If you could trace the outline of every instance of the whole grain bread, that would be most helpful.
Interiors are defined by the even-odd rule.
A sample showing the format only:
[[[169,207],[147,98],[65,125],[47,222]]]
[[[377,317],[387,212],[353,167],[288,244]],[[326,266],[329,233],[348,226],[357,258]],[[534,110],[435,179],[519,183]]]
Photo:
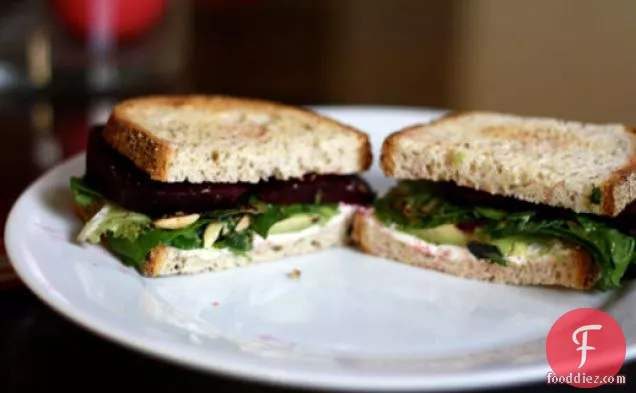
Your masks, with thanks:
[[[418,124],[392,133],[383,143],[380,160],[382,169],[387,176],[402,179],[427,179],[437,181],[452,181],[459,185],[531,202],[570,209],[576,212],[615,216],[636,198],[636,129],[620,124],[593,124],[546,118],[527,117],[489,112],[457,112],[446,115],[427,124]]]
[[[370,142],[367,134],[350,126],[308,110],[269,101],[223,96],[188,95],[184,96],[151,96],[128,99],[118,103],[113,109],[103,131],[105,140],[122,154],[128,157],[154,180],[165,182],[257,182],[270,178],[286,180],[310,173],[323,174],[350,174],[366,171],[371,164],[372,156]]]
[[[400,263],[444,273],[467,279],[485,281],[502,284],[532,286],[551,286],[585,290],[592,288],[599,278],[599,269],[586,252],[581,249],[557,243],[550,252],[530,258],[525,264],[509,263],[506,267],[476,258],[466,248],[445,248],[419,241],[419,245],[415,246],[402,238],[394,236],[394,232],[374,217],[372,209],[357,212],[353,222],[352,241],[360,251]]]
[[[275,240],[256,237],[252,250],[242,255],[210,249],[191,249],[187,250],[161,245],[152,250],[139,270],[145,277],[156,277],[191,274],[226,270],[233,269],[263,262],[278,260],[297,255],[313,253],[335,247],[346,245],[350,243],[350,231],[354,215],[354,209],[327,223],[318,230],[310,232],[305,236],[300,236],[286,240]],[[96,206],[85,207],[75,204],[75,211],[79,218],[85,222],[89,220],[95,212]]]

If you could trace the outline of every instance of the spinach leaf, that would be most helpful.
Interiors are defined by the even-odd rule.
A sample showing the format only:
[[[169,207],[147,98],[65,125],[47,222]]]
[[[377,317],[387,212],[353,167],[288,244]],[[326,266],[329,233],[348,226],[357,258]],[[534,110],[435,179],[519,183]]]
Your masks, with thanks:
[[[203,226],[211,221],[201,219],[187,228],[175,230],[166,230],[153,228],[147,230],[134,239],[124,238],[111,235],[107,238],[106,242],[116,254],[126,260],[128,264],[139,266],[144,263],[149,252],[158,246],[165,245],[181,249],[193,249],[202,247],[202,240],[200,232]]]
[[[247,214],[255,214],[259,213],[258,208],[254,207],[241,207],[233,209],[225,209],[210,211],[201,214],[201,218],[207,218],[216,220],[223,221],[240,216]]]
[[[233,232],[224,237],[220,241],[215,242],[214,247],[218,249],[227,248],[231,251],[235,253],[241,254],[251,250],[252,247],[253,233],[251,230],[245,230],[241,232]]]
[[[487,242],[497,239],[514,236],[519,236],[540,240],[558,239],[569,244],[577,245],[586,250],[602,270],[602,276],[596,287],[603,290],[619,287],[621,280],[632,263],[636,263],[636,239],[594,216],[566,211],[562,211],[557,215],[548,216],[538,211],[519,211],[452,203],[444,197],[444,191],[427,181],[401,181],[383,197],[376,200],[375,206],[378,219],[388,224],[393,224],[403,230],[433,227],[445,224],[480,221],[483,225],[476,229],[475,235],[480,241],[467,247],[476,255],[486,257],[496,263],[504,262],[499,249]],[[592,195],[592,203],[600,202],[600,189],[594,187]]]
[[[162,244],[173,246],[179,248],[195,248],[202,243],[199,233],[199,230],[211,221],[208,220],[200,219],[200,220],[185,228],[174,230],[166,230],[153,228],[147,231],[138,237],[135,242],[141,248],[149,251]],[[196,237],[199,240],[191,240]]]
[[[274,207],[270,208],[264,213],[254,217],[251,224],[251,229],[256,233],[262,237],[266,238],[270,228],[277,222],[282,220],[289,216],[287,214],[284,210]]]
[[[214,248],[227,248],[234,252],[245,252],[251,250],[253,233],[251,229],[236,233],[234,229],[240,218],[247,214],[255,215],[266,210],[270,213],[270,217],[276,215],[276,210],[264,204],[205,212],[198,221],[188,227],[176,230],[166,230],[155,228],[150,218],[142,214],[132,212],[110,203],[106,203],[102,209],[90,220],[86,223],[78,236],[78,240],[96,243],[103,239],[110,249],[127,265],[140,267],[145,262],[149,252],[158,246],[165,245],[181,249],[195,249],[203,247],[203,232],[206,225],[213,221],[222,221],[227,223],[230,233],[224,235],[214,244]],[[99,200],[105,200],[103,196],[89,187],[80,178],[71,178],[71,186],[78,204],[89,205]],[[290,208],[291,213],[299,208]],[[287,209],[280,209],[281,213]]]
[[[620,282],[630,264],[634,262],[636,239],[613,228],[600,221],[595,220],[587,216],[579,214],[571,214],[569,219],[552,219],[538,218],[532,213],[513,215],[485,227],[481,230],[493,238],[520,235],[527,235],[544,238],[557,238],[569,243],[578,245],[586,250],[600,266],[603,272],[602,276],[596,286],[602,290],[620,287]]]
[[[386,196],[377,200],[376,205],[376,216],[385,223],[394,223],[400,226],[415,229],[422,229],[435,227],[445,224],[452,224],[489,219],[500,219],[509,214],[504,210],[486,207],[455,204],[446,199],[443,190],[435,184],[425,181],[400,181],[396,186],[388,192]]]
[[[141,248],[133,241],[125,238],[107,237],[105,241],[111,251],[128,266],[141,267],[146,258],[148,251]]]
[[[70,187],[74,195],[75,200],[77,204],[84,207],[88,206],[101,199],[104,197],[98,192],[89,187],[82,179],[75,177],[71,177],[70,182]]]
[[[169,244],[173,247],[181,249],[191,249],[202,248],[203,244],[202,236],[195,230],[187,231],[172,239]]]
[[[146,261],[148,253],[156,247],[161,245],[165,245],[181,249],[197,249],[203,247],[202,233],[205,226],[213,220],[207,219],[201,219],[187,228],[175,230],[150,229],[143,233],[134,240],[127,239],[123,238],[109,237],[107,241],[113,251],[129,265],[140,266]],[[224,235],[214,243],[214,247],[218,249],[226,248],[235,253],[243,253],[251,250],[252,244],[252,231],[248,229],[241,232],[232,231],[228,234]]]
[[[253,205],[259,206],[260,213],[252,217],[251,229],[261,237],[266,238],[271,227],[276,223],[297,214],[310,214],[315,215],[320,218],[319,223],[329,219],[337,214],[338,209],[336,205],[291,204],[287,205],[266,204],[259,201],[253,201]]]

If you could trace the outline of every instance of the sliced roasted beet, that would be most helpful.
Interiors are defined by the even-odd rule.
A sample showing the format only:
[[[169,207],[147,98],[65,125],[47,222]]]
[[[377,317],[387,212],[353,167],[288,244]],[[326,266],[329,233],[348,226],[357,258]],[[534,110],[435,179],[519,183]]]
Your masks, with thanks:
[[[128,159],[109,146],[101,136],[101,128],[94,128],[89,136],[87,152],[86,182],[114,202],[128,209],[156,216],[178,212],[190,213],[206,211],[216,209],[235,207],[248,199],[249,185],[244,183],[234,184],[204,183],[197,184],[187,183],[163,183],[151,180],[147,174],[138,168]]]
[[[115,150],[102,138],[101,127],[95,127],[90,133],[88,141],[85,181],[109,199],[127,209],[155,216],[177,213],[197,213],[220,209],[233,208],[248,202],[250,195],[254,195],[265,202],[281,204],[304,203],[345,203],[367,205],[373,201],[374,195],[369,185],[358,175],[311,175],[299,180],[284,181],[274,180],[256,184],[248,183],[164,183],[153,180],[130,160]]]
[[[495,195],[485,191],[472,189],[467,187],[458,186],[453,183],[443,183],[444,198],[455,203],[466,204],[472,205],[514,210],[521,210],[529,208],[534,210],[538,206],[527,202],[510,197],[499,195]]]
[[[256,196],[262,201],[276,204],[313,203],[317,201],[321,203],[336,203],[341,202],[350,204],[367,205],[372,203],[374,194],[368,183],[358,175],[321,175],[309,174],[300,179],[284,181],[280,180],[272,180],[260,183],[257,187]]]
[[[476,229],[485,225],[487,223],[484,221],[466,221],[464,222],[460,222],[456,224],[457,228],[464,232],[469,233],[474,233]]]

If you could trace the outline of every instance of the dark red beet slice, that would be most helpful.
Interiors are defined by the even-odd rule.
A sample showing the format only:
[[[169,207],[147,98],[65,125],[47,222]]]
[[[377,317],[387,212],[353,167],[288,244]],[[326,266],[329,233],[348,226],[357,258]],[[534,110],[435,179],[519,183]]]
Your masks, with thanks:
[[[185,183],[164,183],[151,180],[147,174],[138,168],[128,159],[109,146],[101,136],[101,127],[97,127],[90,132],[88,143],[85,181],[102,193],[109,199],[127,209],[155,216],[177,212],[192,213],[199,213],[216,209],[233,208],[248,199],[249,185],[240,183],[236,184],[203,183],[199,184]]]
[[[344,203],[366,205],[372,203],[374,195],[369,185],[358,175],[307,175],[303,179],[287,181],[273,180],[257,184],[245,183],[165,183],[154,181],[126,157],[117,152],[101,137],[102,126],[92,129],[88,139],[85,181],[109,199],[127,209],[153,216],[159,216],[178,212],[189,213],[199,213],[219,209],[235,208],[248,202],[250,195],[254,195],[265,202],[277,204],[314,203],[318,200],[322,203]]]
[[[465,222],[460,222],[456,224],[456,227],[462,231],[468,233],[473,233],[479,228],[485,225],[487,223],[483,221],[467,221]]]
[[[305,176],[301,179],[284,181],[278,180],[273,180],[259,184],[255,195],[262,201],[277,204],[289,204],[298,203],[309,204],[319,201],[323,203],[336,203],[340,202],[358,205],[368,205],[373,202],[374,194],[367,182],[358,175],[315,175],[311,174]]]

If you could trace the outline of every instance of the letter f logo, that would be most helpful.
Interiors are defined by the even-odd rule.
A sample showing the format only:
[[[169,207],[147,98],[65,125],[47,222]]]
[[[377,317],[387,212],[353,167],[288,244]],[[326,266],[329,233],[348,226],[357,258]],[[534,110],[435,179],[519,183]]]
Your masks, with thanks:
[[[577,351],[581,351],[581,362],[578,368],[580,369],[586,362],[586,355],[588,350],[595,350],[596,348],[587,345],[588,333],[589,330],[601,330],[602,325],[586,325],[582,326],[575,330],[572,336],[572,339],[574,343],[581,346],[577,348]],[[582,342],[578,342],[577,335],[582,332]]]

